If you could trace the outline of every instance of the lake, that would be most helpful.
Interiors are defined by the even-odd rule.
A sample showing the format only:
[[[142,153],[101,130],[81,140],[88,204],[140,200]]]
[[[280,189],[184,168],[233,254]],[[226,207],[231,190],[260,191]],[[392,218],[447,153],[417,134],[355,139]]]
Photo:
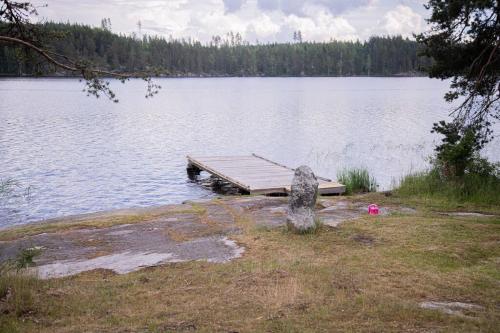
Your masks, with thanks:
[[[130,207],[159,205],[212,196],[210,191],[188,181],[185,168],[187,154],[223,155],[255,153],[292,167],[307,164],[319,175],[336,179],[337,170],[347,167],[366,167],[375,177],[381,190],[390,189],[403,175],[426,168],[437,137],[429,133],[433,122],[446,118],[452,107],[442,100],[449,83],[425,78],[218,78],[160,79],[161,92],[153,99],[145,99],[145,86],[142,81],[134,80],[123,85],[118,82],[111,83],[121,101],[117,105],[103,98],[88,97],[82,92],[83,84],[76,79],[0,79],[0,180],[14,179],[18,184],[12,195],[0,201],[0,227],[67,215]],[[500,146],[497,141],[488,145],[484,154],[497,162],[500,158]]]

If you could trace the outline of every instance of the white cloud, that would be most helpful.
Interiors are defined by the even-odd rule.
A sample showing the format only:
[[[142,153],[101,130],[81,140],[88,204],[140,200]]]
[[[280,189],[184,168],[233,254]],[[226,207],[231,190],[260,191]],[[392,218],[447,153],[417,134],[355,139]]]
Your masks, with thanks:
[[[371,5],[376,0],[298,0],[257,0],[259,8],[263,10],[280,11],[287,15],[306,16],[306,7],[311,6],[321,7],[335,15],[341,14],[347,10],[354,8]]]
[[[424,27],[423,19],[419,13],[420,2],[416,0],[196,0],[170,0],[166,1],[154,0],[81,0],[77,2],[64,0],[32,0],[36,4],[49,3],[49,8],[39,8],[40,17],[49,20],[82,23],[98,26],[102,18],[107,17],[111,19],[113,31],[119,33],[137,33],[137,21],[142,21],[142,33],[162,35],[166,37],[171,35],[175,38],[192,38],[203,41],[209,41],[213,35],[224,35],[231,31],[238,32],[248,41],[278,42],[291,41],[294,30],[301,30],[304,40],[326,41],[332,39],[348,40],[365,39],[372,34],[402,34],[406,36],[414,32],[420,32]]]
[[[384,28],[386,33],[392,35],[399,34],[405,36],[410,36],[414,33],[419,33],[423,30],[424,22],[422,17],[418,14],[413,11],[410,7],[402,5],[398,5],[395,9],[390,11],[386,13],[382,22]]]
[[[239,10],[246,1],[247,0],[223,0],[224,4],[225,7],[227,12],[234,12]]]
[[[357,39],[356,30],[344,17],[336,17],[324,11],[313,17],[302,17],[291,15],[284,17],[284,23],[281,30],[281,38],[283,39],[292,37],[294,31],[300,30],[304,39],[316,41],[327,41],[332,39],[343,40],[352,40]]]

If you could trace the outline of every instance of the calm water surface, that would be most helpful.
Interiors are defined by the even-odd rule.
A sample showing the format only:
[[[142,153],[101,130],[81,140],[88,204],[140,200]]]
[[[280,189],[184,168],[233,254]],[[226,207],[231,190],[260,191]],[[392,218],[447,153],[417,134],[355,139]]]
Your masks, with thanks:
[[[159,79],[163,89],[154,99],[144,99],[145,88],[142,82],[114,83],[121,103],[115,104],[105,100],[86,97],[78,80],[68,79],[0,79],[0,179],[14,179],[20,183],[11,198],[0,202],[0,226],[30,222],[59,216],[128,207],[158,205],[211,196],[209,191],[187,181],[185,170],[187,154],[249,154],[253,152],[293,167],[308,163],[318,175],[335,178],[337,171],[345,167],[366,166],[376,178],[382,189],[387,189],[405,173],[425,169],[436,138],[429,133],[433,122],[446,118],[451,108],[442,98],[447,89],[448,83],[424,78],[226,78],[222,79]],[[486,155],[495,160],[500,160],[500,146],[494,143],[487,146]]]

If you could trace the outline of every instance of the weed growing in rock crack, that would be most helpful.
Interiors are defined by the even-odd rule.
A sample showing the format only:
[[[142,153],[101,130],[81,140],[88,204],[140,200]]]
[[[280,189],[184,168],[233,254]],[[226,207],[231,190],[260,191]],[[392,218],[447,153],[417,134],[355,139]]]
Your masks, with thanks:
[[[39,255],[40,255],[41,251],[41,248],[37,247],[32,247],[30,248],[22,249],[15,259],[15,266],[18,271],[28,267],[34,266],[34,258]]]

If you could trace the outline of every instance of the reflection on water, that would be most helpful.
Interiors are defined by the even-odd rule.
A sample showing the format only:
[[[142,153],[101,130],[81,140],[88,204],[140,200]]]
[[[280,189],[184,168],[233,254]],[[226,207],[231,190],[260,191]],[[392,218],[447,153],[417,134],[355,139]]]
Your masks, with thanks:
[[[81,92],[82,83],[72,79],[0,79],[0,179],[15,178],[25,187],[31,186],[29,200],[21,194],[0,206],[0,226],[74,214],[125,207],[178,203],[187,199],[211,196],[210,192],[188,182],[185,172],[186,154],[248,154],[253,152],[290,166],[308,164],[320,175],[334,178],[338,169],[353,166],[366,166],[374,175],[383,190],[408,172],[424,169],[435,138],[429,132],[433,122],[446,117],[451,107],[442,100],[448,83],[424,78],[226,78],[222,79],[161,79],[162,91],[153,99],[144,99],[144,82],[114,83],[120,100],[119,104],[87,97]],[[500,149],[491,143],[486,154],[492,158],[499,160]]]

